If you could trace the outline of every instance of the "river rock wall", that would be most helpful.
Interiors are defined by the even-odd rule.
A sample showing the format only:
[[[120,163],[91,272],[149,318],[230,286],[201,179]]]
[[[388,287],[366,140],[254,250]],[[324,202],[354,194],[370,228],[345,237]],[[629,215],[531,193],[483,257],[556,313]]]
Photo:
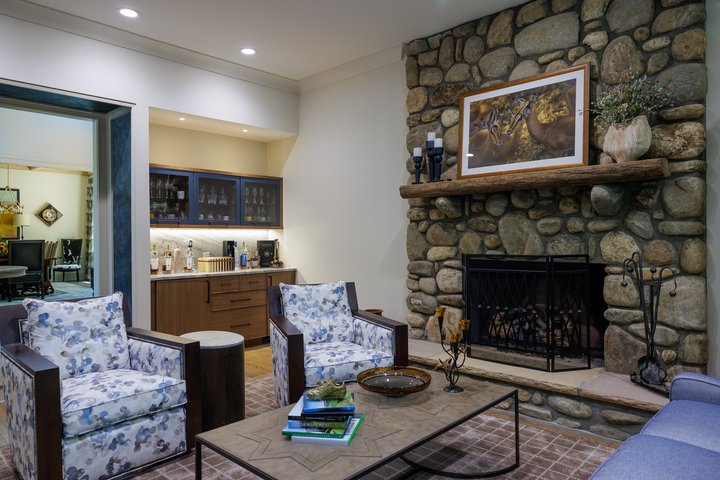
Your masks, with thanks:
[[[429,131],[444,139],[443,179],[456,179],[459,126],[459,98],[471,90],[586,63],[591,71],[591,101],[599,87],[646,75],[666,88],[673,105],[651,120],[653,135],[651,148],[644,158],[664,157],[669,161],[671,176],[661,181],[515,191],[484,195],[409,200],[407,239],[408,271],[407,320],[412,338],[440,340],[434,309],[439,305],[447,306],[446,321],[456,324],[462,316],[462,254],[490,253],[507,254],[590,254],[591,260],[609,265],[603,293],[609,307],[605,315],[610,324],[604,337],[606,369],[630,374],[645,353],[644,332],[638,294],[633,285],[621,286],[622,261],[636,251],[641,251],[647,264],[672,267],[677,273],[677,296],[662,295],[656,339],[658,350],[671,375],[680,370],[705,371],[707,360],[705,205],[705,99],[707,87],[706,62],[705,3],[679,0],[537,0],[475,20],[429,37],[414,40],[406,45],[407,119],[407,150],[423,145]],[[603,132],[590,129],[589,164],[597,163]],[[408,183],[414,181],[412,157],[407,157]]]

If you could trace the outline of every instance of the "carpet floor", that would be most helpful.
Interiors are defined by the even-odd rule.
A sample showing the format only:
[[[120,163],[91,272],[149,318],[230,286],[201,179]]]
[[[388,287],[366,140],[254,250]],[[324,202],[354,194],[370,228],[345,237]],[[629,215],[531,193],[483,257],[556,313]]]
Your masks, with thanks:
[[[52,283],[54,289],[54,293],[46,295],[44,300],[49,301],[62,301],[83,298],[93,297],[93,290],[89,282],[82,281],[78,282],[66,282],[58,281]],[[17,296],[13,301],[9,302],[2,300],[4,305],[22,304],[24,297],[22,296]],[[41,298],[38,296],[33,296],[30,298]]]
[[[521,418],[520,433],[521,466],[514,471],[494,478],[525,480],[581,480],[589,478],[594,471],[615,449],[616,445],[606,440],[579,432],[561,429]],[[461,473],[487,470],[511,464],[514,458],[513,421],[507,414],[490,412],[476,417],[412,452],[408,457],[425,465]],[[215,453],[204,448],[203,453],[203,478],[209,480],[232,480],[258,479],[255,475]],[[275,401],[267,402],[273,396],[273,376],[265,374],[246,383],[246,416],[253,416],[276,408]],[[189,480],[194,478],[194,453],[177,461],[163,465],[138,476],[141,480]],[[409,478],[418,480],[445,478],[419,472],[413,473],[402,461],[398,460],[383,467],[367,477],[372,479]],[[0,480],[17,480],[9,460],[9,448],[6,444],[0,450]]]

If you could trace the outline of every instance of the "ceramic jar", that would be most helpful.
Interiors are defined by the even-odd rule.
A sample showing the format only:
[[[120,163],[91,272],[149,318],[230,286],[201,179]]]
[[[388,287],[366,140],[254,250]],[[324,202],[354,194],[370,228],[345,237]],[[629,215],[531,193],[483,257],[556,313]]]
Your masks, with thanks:
[[[604,138],[603,147],[603,151],[612,157],[616,162],[621,163],[631,161],[637,159],[648,151],[651,145],[652,131],[646,116],[635,117],[630,123],[623,125],[611,125],[608,130]]]

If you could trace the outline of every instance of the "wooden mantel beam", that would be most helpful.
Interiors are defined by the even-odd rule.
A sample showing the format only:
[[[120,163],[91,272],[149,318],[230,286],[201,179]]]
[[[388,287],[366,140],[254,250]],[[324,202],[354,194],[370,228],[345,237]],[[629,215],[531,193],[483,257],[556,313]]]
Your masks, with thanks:
[[[413,185],[405,185],[400,187],[401,198],[409,198],[455,196],[506,191],[551,188],[572,185],[589,185],[656,180],[670,176],[667,160],[663,158],[654,158],[617,164],[595,165],[546,170],[511,173]]]

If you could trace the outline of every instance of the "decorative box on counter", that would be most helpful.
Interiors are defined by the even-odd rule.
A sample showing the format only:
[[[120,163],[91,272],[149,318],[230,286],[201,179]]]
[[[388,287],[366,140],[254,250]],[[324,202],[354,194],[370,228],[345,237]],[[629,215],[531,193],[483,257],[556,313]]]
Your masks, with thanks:
[[[215,272],[230,271],[234,270],[234,257],[201,257],[197,259],[197,272]]]

